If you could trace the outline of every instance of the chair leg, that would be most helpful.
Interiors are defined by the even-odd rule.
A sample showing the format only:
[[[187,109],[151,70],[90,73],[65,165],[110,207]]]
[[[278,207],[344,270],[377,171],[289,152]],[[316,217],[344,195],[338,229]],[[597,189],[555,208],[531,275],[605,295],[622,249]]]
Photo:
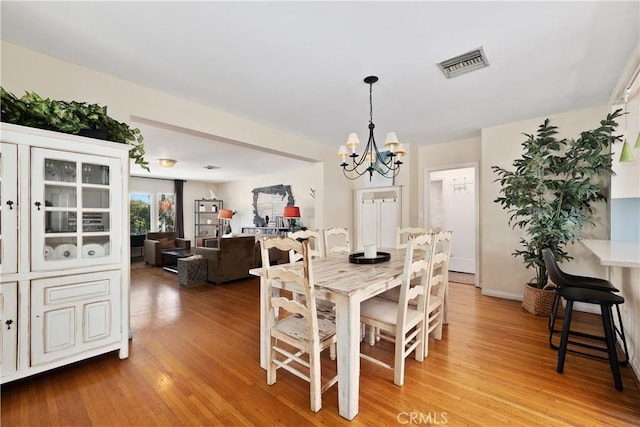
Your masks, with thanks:
[[[310,365],[309,369],[310,387],[310,407],[313,412],[317,412],[322,408],[321,391],[321,375],[320,354],[319,347],[309,349],[309,361]]]
[[[554,293],[554,298],[552,303],[552,307],[548,323],[548,329],[552,331],[552,323],[555,319],[555,314],[556,314],[559,297],[559,293]]]
[[[401,333],[396,333],[395,342],[394,359],[394,384],[398,386],[403,386],[404,382],[405,360],[404,354],[405,346],[405,336],[404,331],[400,331],[400,329],[397,330]]]
[[[423,343],[424,352],[424,356],[425,358],[428,357],[429,351],[429,336],[428,329],[429,328],[425,327]]]
[[[556,371],[561,374],[563,373],[564,365],[568,342],[570,326],[573,304],[573,300],[567,300],[567,303],[565,311],[565,317],[562,331],[561,340],[558,353],[558,358],[557,367]]]
[[[437,317],[436,316],[437,326],[434,330],[434,339],[439,340],[441,340],[442,336],[443,323],[444,317],[444,306],[440,306],[438,310]]]
[[[368,325],[366,329],[367,329],[366,336],[367,334],[367,341],[371,346],[375,345],[376,337],[376,328],[370,325]]]
[[[612,319],[611,305],[601,305],[602,319],[609,360],[614,379],[615,388],[621,392],[623,389],[619,365],[617,358],[617,354],[615,340],[615,331]]]
[[[277,355],[276,351],[273,349],[275,342],[274,344],[275,339],[273,337],[269,337],[270,342],[270,346],[268,354],[267,367],[267,384],[272,385],[276,383],[277,367],[273,362]]]
[[[557,316],[557,312],[560,300],[561,300],[560,296],[557,292],[554,296],[551,312],[548,324],[549,332],[549,344],[552,349],[559,349],[553,342],[553,337],[555,330],[555,324]]]
[[[620,305],[617,304],[616,307],[617,314],[619,327],[619,331],[616,327],[615,322],[613,326],[622,341],[624,354],[625,355],[624,360],[620,362],[620,365],[625,366],[628,364],[629,358],[627,345],[621,315],[620,309]],[[615,339],[615,334],[614,337]]]
[[[415,359],[420,362],[423,362],[426,356],[425,347],[425,331],[428,329],[424,321],[416,327],[420,328],[415,338],[420,340],[419,344],[415,350]]]

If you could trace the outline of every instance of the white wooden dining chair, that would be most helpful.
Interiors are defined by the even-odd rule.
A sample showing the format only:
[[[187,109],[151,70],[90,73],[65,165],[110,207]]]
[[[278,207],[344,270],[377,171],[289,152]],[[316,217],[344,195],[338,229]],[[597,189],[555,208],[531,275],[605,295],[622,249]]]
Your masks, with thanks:
[[[415,352],[415,360],[424,361],[425,314],[428,280],[428,274],[430,267],[431,247],[433,239],[432,234],[424,234],[415,237],[411,237],[407,245],[400,289],[400,300],[396,302],[388,299],[376,297],[368,299],[361,303],[361,314],[360,321],[370,327],[380,331],[380,338],[394,342],[395,347],[393,365],[387,363],[377,358],[360,353],[362,358],[394,371],[394,384],[402,386],[404,382],[405,361],[406,357]],[[416,253],[414,258],[414,248],[420,246],[426,249]],[[411,285],[411,279],[417,277],[421,278],[418,283]],[[416,300],[416,305],[409,305],[410,300]]]
[[[286,237],[299,240],[307,240],[310,244],[310,256],[313,258],[325,258],[325,254],[322,236],[320,230],[311,230],[300,230],[293,232],[288,232]],[[300,254],[292,250],[289,253],[289,262],[298,262],[302,257]]]
[[[351,252],[351,248],[348,230],[345,228],[336,227],[327,229],[323,230],[324,242],[324,248],[326,257],[337,256],[348,256]],[[361,334],[360,338],[361,340],[365,337],[366,325],[361,324]],[[332,347],[332,354],[334,352]],[[324,307],[324,303],[322,303]]]
[[[269,342],[267,377],[268,385],[276,384],[277,370],[282,368],[310,383],[310,407],[313,412],[319,411],[322,406],[321,393],[337,382],[337,375],[322,384],[321,369],[321,352],[336,343],[335,321],[326,317],[317,311],[314,285],[312,259],[310,253],[308,240],[300,242],[294,239],[278,237],[270,239],[262,238],[261,243],[261,255],[263,263],[267,300],[267,330]],[[269,247],[285,251],[294,250],[302,255],[302,269],[296,268],[289,264],[269,266]],[[274,281],[281,282],[278,287],[294,288],[305,294],[305,301],[301,302],[284,296],[273,296]]]
[[[429,356],[428,355],[429,336],[439,341],[442,336],[442,330],[447,301],[446,295],[448,291],[448,269],[450,257],[452,235],[452,231],[444,231],[437,233],[433,233],[433,239],[431,261],[429,276],[429,292],[427,296],[427,300],[425,314],[426,318],[425,357]],[[400,295],[400,291],[397,287],[380,294],[379,297],[388,299],[392,301],[399,301]],[[372,345],[380,339],[379,331],[370,329],[367,332],[367,341]],[[413,300],[408,303],[415,306],[417,302]]]
[[[348,230],[345,228],[337,228],[331,228],[323,230],[324,240],[324,245],[326,256],[328,257],[336,255],[349,255],[351,251],[351,247],[350,243]]]
[[[304,240],[309,242],[309,254],[312,259],[319,258],[325,258],[325,254],[323,237],[321,231],[317,230],[301,230],[293,232],[288,232],[287,237],[300,241]],[[317,310],[325,316],[332,316],[335,320],[335,303],[321,299],[317,299]],[[289,250],[289,263],[298,262],[302,259],[302,255],[294,250]],[[306,297],[303,293],[294,292],[294,299],[303,303]],[[336,358],[335,346],[331,346],[330,351],[332,360]]]
[[[427,293],[425,314],[426,318],[425,323],[425,357],[428,357],[428,349],[430,336],[437,340],[441,340],[444,320],[446,297],[448,290],[448,271],[450,256],[452,236],[452,231],[442,231],[434,235],[433,244],[433,251],[429,274],[429,292]]]
[[[418,227],[403,227],[405,228],[398,227],[396,235],[396,248],[399,249],[405,248],[410,237],[428,233],[430,231],[426,228]]]
[[[407,241],[413,236],[417,236],[430,233],[426,228],[412,227],[407,227],[405,228],[398,228],[396,245],[398,249],[406,248]],[[361,336],[362,340],[366,338],[370,345],[374,345],[380,338],[380,331],[374,328],[365,328]],[[388,299],[397,302],[400,296],[400,287],[396,287],[386,291],[379,295],[379,297]],[[414,252],[417,250],[432,250],[433,245],[419,246],[414,246]],[[412,281],[419,283],[420,278],[417,278]],[[410,303],[415,306],[416,302],[412,300]]]
[[[300,230],[293,232],[288,232],[287,237],[300,241],[305,240],[309,242],[309,251],[311,258],[324,258],[325,256],[322,234],[320,230],[308,230]],[[298,262],[302,259],[302,254],[294,250],[289,250],[289,263]],[[323,301],[320,309],[325,312],[328,308],[327,307],[331,308],[335,305],[327,301]],[[299,300],[303,300],[305,295],[296,293],[295,297]]]

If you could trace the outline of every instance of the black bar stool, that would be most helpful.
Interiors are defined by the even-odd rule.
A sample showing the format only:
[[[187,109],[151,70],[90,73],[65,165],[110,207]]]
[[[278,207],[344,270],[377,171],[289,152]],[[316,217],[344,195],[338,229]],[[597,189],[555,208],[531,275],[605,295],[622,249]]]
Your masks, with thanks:
[[[560,269],[550,249],[546,248],[541,251],[549,277],[558,289],[560,287],[589,289],[608,292],[620,292],[608,280],[585,276],[579,276],[566,273]],[[551,313],[549,320],[549,344],[552,349],[560,348],[553,343],[553,334],[560,331],[555,328],[558,307],[561,301],[560,293],[556,292],[554,296]],[[615,304],[617,313],[619,327],[612,321],[615,333],[614,340],[618,335],[623,346],[624,354],[624,359],[618,362],[623,366],[628,363],[628,352],[619,304]],[[579,336],[584,338],[601,340],[605,337],[596,336],[579,332],[569,331],[571,335]]]
[[[615,327],[613,323],[612,306],[614,305],[618,306],[624,302],[624,298],[610,292],[598,290],[573,287],[558,287],[556,290],[557,294],[566,299],[566,309],[558,355],[557,372],[561,373],[563,372],[567,346],[569,343],[591,349],[608,352],[608,359],[614,378],[614,384],[616,389],[622,391],[623,387],[621,377],[619,363],[617,359],[617,355],[615,339],[616,336]],[[590,336],[587,338],[601,340],[606,343],[606,348],[569,340],[570,333],[570,326],[574,301],[599,305],[601,310],[604,333],[604,337]]]

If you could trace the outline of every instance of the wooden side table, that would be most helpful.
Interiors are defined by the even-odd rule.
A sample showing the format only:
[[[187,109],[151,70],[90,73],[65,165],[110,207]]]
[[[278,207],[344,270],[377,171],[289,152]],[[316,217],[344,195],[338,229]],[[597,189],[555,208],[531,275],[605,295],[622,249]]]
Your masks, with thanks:
[[[177,261],[178,279],[180,286],[189,287],[204,284],[207,279],[207,259],[203,257],[190,256],[190,257],[179,258]]]

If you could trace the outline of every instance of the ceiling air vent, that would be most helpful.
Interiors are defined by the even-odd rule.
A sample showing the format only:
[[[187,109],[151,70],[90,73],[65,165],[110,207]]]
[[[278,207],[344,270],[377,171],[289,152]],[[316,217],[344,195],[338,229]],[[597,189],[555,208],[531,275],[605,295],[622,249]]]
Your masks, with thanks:
[[[209,165],[202,167],[208,170],[220,169],[221,167],[219,166]]]
[[[466,53],[438,63],[439,68],[441,69],[447,78],[450,78],[485,67],[489,65],[487,58],[482,47],[478,48]]]

